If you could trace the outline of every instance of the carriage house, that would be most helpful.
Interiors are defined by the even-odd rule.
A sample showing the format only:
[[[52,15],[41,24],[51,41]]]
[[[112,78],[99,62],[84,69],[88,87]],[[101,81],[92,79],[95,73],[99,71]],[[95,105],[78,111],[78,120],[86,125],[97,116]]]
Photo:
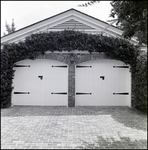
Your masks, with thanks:
[[[27,59],[16,62],[13,69],[15,70],[13,82],[13,89],[11,95],[11,101],[12,105],[27,105],[50,106],[67,106],[69,107],[82,106],[131,106],[131,79],[130,66],[121,61],[113,59],[108,58],[104,53],[95,52],[89,53],[89,51],[83,51],[75,49],[68,51],[60,51],[56,50],[52,52],[47,50],[44,55],[40,55],[33,59]],[[2,48],[5,43],[16,43],[23,40],[32,33],[56,31],[71,30],[81,31],[84,33],[99,34],[103,34],[112,37],[121,37],[122,31],[117,28],[106,23],[74,9],[71,9],[66,11],[31,25],[14,32],[1,38],[1,44]],[[133,38],[131,41],[134,45],[138,42]]]

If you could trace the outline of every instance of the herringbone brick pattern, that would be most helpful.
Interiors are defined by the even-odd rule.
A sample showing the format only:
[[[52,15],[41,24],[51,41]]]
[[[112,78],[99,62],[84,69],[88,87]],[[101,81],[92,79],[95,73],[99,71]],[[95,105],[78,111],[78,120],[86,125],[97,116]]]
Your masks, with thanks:
[[[25,106],[23,107],[17,106],[1,110],[1,149],[56,149],[118,149],[147,149],[147,116],[144,114],[133,108],[125,107],[47,107],[43,106],[37,107]]]

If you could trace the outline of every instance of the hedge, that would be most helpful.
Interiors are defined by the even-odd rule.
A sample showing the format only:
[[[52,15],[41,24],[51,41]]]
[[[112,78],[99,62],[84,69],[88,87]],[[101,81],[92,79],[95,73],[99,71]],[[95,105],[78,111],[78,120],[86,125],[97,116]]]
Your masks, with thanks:
[[[141,109],[143,111],[147,111],[147,72],[147,58],[143,55],[138,46],[135,46],[125,39],[113,37],[104,36],[101,34],[89,34],[78,31],[68,30],[52,32],[45,33],[43,32],[29,35],[31,36],[26,37],[24,41],[16,43],[8,43],[4,45],[1,54],[1,108],[5,108],[11,106],[11,92],[13,88],[12,85],[12,80],[14,76],[14,70],[13,72],[14,63],[21,60],[26,59],[34,59],[38,53],[44,54],[47,50],[52,52],[57,51],[66,51],[77,50],[93,52],[104,52],[105,54],[113,59],[120,60],[127,64],[131,65],[132,79],[132,89],[133,89],[132,93],[134,96],[134,107]]]
[[[132,86],[134,88],[132,89],[134,98],[133,102],[133,106],[144,112],[147,112],[147,55],[144,51],[142,54],[142,51],[138,57],[137,58],[135,71],[134,69],[132,77],[133,77],[133,82]]]

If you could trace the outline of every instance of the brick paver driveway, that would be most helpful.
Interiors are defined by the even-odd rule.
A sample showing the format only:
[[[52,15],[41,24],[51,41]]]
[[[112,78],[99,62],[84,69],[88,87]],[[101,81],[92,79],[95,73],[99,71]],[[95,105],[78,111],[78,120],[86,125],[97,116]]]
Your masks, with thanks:
[[[17,106],[1,110],[1,148],[3,149],[7,148],[16,149],[28,149],[46,149],[50,148],[52,149],[56,148],[61,149],[61,148],[68,149],[74,148],[75,149],[104,149],[102,148],[111,149],[142,149],[147,148],[147,116],[144,114],[133,108],[125,107],[77,107],[73,108],[63,107],[47,107],[43,106],[37,107],[36,106],[32,107],[24,107]]]

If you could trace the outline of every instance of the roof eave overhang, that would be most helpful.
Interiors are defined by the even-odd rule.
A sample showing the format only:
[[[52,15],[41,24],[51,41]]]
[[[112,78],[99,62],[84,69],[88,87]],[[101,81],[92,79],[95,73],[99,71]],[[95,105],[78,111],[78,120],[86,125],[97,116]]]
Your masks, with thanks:
[[[103,32],[109,35],[110,36],[121,37],[123,32],[123,31],[104,22],[92,17],[88,15],[78,11],[74,9],[71,9],[69,10],[54,16],[41,21],[26,27],[19,30],[11,34],[5,36],[1,38],[1,45],[2,45],[8,42],[8,43],[17,42],[21,41],[25,39],[25,37],[29,36],[31,34],[37,33],[41,31],[42,32],[50,31],[50,26],[51,27],[55,25],[63,22],[68,20],[72,18],[82,22],[85,24],[87,24],[96,29],[92,31],[90,30],[85,30],[85,32],[91,33],[95,32],[96,34],[103,33]],[[131,40],[133,43],[137,43],[136,39],[132,38]],[[60,30],[54,30],[57,31],[62,31]],[[51,31],[55,31],[53,30],[52,30]],[[101,32],[100,30],[101,28]]]

